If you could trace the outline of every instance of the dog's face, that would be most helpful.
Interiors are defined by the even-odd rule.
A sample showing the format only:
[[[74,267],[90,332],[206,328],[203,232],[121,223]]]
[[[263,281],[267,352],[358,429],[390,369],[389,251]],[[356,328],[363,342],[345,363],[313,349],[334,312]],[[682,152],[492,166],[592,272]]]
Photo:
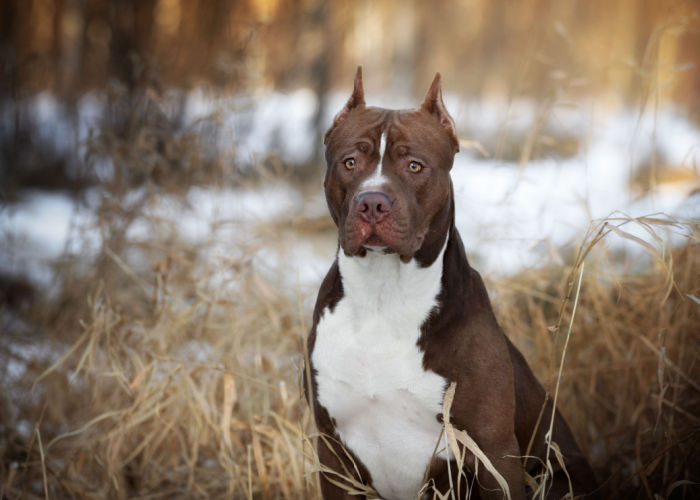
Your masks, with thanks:
[[[452,190],[449,174],[458,145],[454,123],[442,103],[439,73],[435,78],[421,107],[414,110],[391,110],[365,106],[361,72],[358,67],[353,94],[325,135],[327,169],[324,186],[331,216],[338,227],[340,246],[347,256],[364,256],[368,250],[399,254],[403,262],[409,262],[425,246],[444,241],[452,213]]]

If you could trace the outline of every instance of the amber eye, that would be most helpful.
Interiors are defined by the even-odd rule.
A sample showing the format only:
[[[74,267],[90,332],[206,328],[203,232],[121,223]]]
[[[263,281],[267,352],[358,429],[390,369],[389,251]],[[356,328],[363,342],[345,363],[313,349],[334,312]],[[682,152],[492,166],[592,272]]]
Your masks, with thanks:
[[[409,171],[412,173],[417,173],[421,171],[423,167],[422,164],[419,163],[415,161],[411,161],[408,166]]]
[[[346,160],[345,160],[344,164],[345,166],[348,170],[352,170],[355,168],[356,164],[354,158],[350,158]]]

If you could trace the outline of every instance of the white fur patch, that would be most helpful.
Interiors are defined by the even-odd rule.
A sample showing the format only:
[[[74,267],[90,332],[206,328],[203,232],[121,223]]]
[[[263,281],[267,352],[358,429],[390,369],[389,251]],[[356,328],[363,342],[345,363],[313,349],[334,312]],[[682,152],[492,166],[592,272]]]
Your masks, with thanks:
[[[381,135],[380,140],[380,146],[379,153],[380,159],[379,163],[381,164],[386,150],[386,130],[384,130]]]
[[[366,190],[369,188],[378,188],[388,182],[388,179],[384,176],[382,166],[386,149],[386,131],[383,131],[380,139],[379,154],[379,161],[372,175],[365,180],[363,182],[360,186],[360,190]]]
[[[429,268],[420,268],[414,260],[407,264],[402,263],[397,255],[368,252],[364,258],[348,257],[341,251],[338,256],[344,295],[332,311],[325,309],[317,326],[317,336],[312,359],[318,385],[318,400],[335,420],[339,437],[369,469],[376,490],[385,500],[415,498],[440,435],[442,426],[438,421],[447,380],[435,373],[423,369],[423,354],[416,344],[421,332],[420,327],[437,302],[436,298],[440,290],[444,248],[437,259]]]

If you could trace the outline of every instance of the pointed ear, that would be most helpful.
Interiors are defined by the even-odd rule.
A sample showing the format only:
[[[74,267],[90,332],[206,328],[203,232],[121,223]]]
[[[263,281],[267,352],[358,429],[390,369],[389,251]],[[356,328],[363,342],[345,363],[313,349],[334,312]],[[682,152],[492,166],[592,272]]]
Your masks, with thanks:
[[[441,126],[447,131],[454,143],[455,147],[455,151],[459,151],[459,143],[456,132],[456,127],[454,121],[448,112],[445,106],[442,98],[441,81],[441,76],[438,71],[435,76],[433,81],[428,91],[421,107],[437,118]]]
[[[324,144],[327,144],[330,135],[332,131],[337,125],[341,121],[346,118],[349,113],[352,109],[365,107],[364,93],[362,77],[362,67],[358,65],[354,81],[354,87],[353,92],[342,110],[338,113],[336,115],[331,126],[326,133],[324,137]]]

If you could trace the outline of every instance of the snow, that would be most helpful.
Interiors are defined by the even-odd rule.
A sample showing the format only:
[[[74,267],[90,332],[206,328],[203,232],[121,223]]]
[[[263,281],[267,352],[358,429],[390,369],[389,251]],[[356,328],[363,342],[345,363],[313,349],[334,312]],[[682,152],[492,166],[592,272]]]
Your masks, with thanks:
[[[700,192],[698,183],[700,159],[700,130],[674,108],[663,108],[654,113],[628,109],[603,109],[593,101],[559,106],[549,110],[547,128],[579,139],[581,150],[571,157],[534,159],[524,165],[486,156],[463,147],[452,169],[456,206],[456,220],[472,263],[481,273],[507,275],[551,262],[561,248],[577,246],[595,220],[611,216],[672,218],[696,224],[700,221]],[[239,283],[231,262],[242,259],[274,286],[296,298],[300,296],[308,307],[338,248],[331,231],[302,233],[294,229],[294,221],[328,216],[319,167],[318,183],[311,195],[277,179],[254,187],[191,187],[184,197],[135,189],[116,202],[133,207],[143,198],[148,201],[125,235],[131,242],[147,242],[165,231],[197,249],[215,269],[209,285],[235,297]],[[52,263],[61,258],[73,257],[87,267],[93,263],[102,244],[97,209],[109,194],[97,188],[87,191],[80,203],[63,193],[27,191],[18,203],[0,206],[0,272],[25,276],[50,293],[54,277]],[[319,106],[311,90],[305,89],[286,94],[263,90],[249,97],[212,97],[199,90],[186,94],[184,110],[185,127],[197,131],[202,123],[217,123],[213,153],[232,153],[235,161],[255,163],[274,151],[292,165],[308,162],[318,146],[313,123]],[[446,95],[462,138],[486,142],[506,132],[515,138],[526,138],[541,110],[531,101],[472,100]],[[77,133],[64,108],[49,94],[40,94],[28,107],[40,125],[38,132],[65,151],[78,137],[81,155],[91,127],[99,123],[106,104],[98,94],[89,94],[78,101]],[[669,165],[688,170],[687,180],[661,184],[642,197],[629,188],[635,167],[653,154]],[[11,361],[3,372],[10,384],[24,376],[29,359],[54,359],[69,346],[33,347],[13,343]],[[328,125],[348,96],[336,92],[326,97],[323,119]],[[639,255],[645,248],[613,234],[605,239],[608,247]],[[400,95],[368,96],[366,101],[392,107],[410,107],[412,100]],[[666,230],[656,227],[667,245],[687,242],[687,229],[671,226]],[[195,342],[184,347],[183,355],[198,359],[210,356],[210,346]],[[624,230],[658,248],[660,244],[639,224],[625,224]],[[106,180],[112,174],[108,164],[99,172]],[[32,432],[28,421],[19,420],[27,433]],[[139,256],[129,254],[131,265]]]
[[[94,233],[89,235],[77,235],[78,228],[94,225],[95,215],[79,205],[65,194],[29,190],[17,204],[0,206],[0,247],[3,257],[0,261],[0,271],[10,274],[27,275],[42,286],[48,285],[52,279],[51,263],[62,256],[65,252],[74,253],[79,249],[98,248]]]
[[[572,157],[535,159],[523,166],[492,158],[485,158],[464,148],[457,156],[452,172],[455,191],[458,226],[468,250],[483,273],[509,274],[544,261],[550,249],[572,244],[580,240],[592,221],[620,212],[635,217],[661,212],[688,221],[700,221],[700,200],[688,194],[697,187],[697,166],[700,162],[700,131],[675,108],[664,108],[655,113],[628,109],[602,109],[592,101],[562,105],[548,110],[548,126],[580,139],[582,149]],[[184,199],[157,193],[126,236],[137,241],[151,237],[154,220],[170,220],[184,241],[205,245],[214,257],[235,254],[243,248],[256,248],[254,264],[271,276],[277,275],[284,287],[316,287],[333,257],[336,242],[300,235],[288,228],[276,236],[274,245],[265,245],[267,235],[259,227],[274,222],[281,227],[303,214],[317,216],[325,211],[320,175],[316,194],[307,197],[290,185],[275,181],[253,188],[192,187]],[[184,113],[187,127],[216,114],[219,125],[218,148],[234,147],[237,161],[257,161],[274,150],[290,164],[308,162],[317,146],[313,123],[319,102],[308,88],[289,93],[261,91],[252,96],[214,98],[199,90],[187,94]],[[74,228],[96,225],[95,212],[101,193],[92,193],[87,204],[79,207],[64,194],[29,192],[20,203],[0,208],[0,233],[4,238],[2,270],[29,272],[37,282],[47,282],[47,265],[66,251],[91,256],[100,246],[98,231],[78,232]],[[470,100],[447,94],[446,99],[459,127],[472,140],[493,137],[506,126],[509,134],[525,138],[541,110],[531,101]],[[663,185],[646,196],[638,197],[629,186],[634,167],[652,154],[655,146],[657,155],[668,164],[696,171],[695,181]],[[66,119],[52,97],[41,94],[32,108],[42,123],[42,134],[62,129]],[[103,106],[98,96],[91,94],[79,101],[79,137],[86,138],[88,128],[98,121]],[[347,96],[339,93],[327,96],[323,119],[328,124]],[[368,104],[406,105],[408,99],[396,95],[367,97]],[[644,229],[629,227],[633,234],[650,240]],[[56,136],[56,142],[62,144],[69,139]]]
[[[633,217],[662,213],[687,221],[700,221],[698,203],[687,196],[698,186],[696,171],[695,182],[666,185],[640,198],[629,189],[633,168],[650,155],[655,144],[658,155],[671,165],[685,165],[689,170],[700,163],[700,131],[673,109],[666,109],[656,115],[624,109],[615,113],[596,112],[593,103],[584,103],[575,108],[569,106],[553,110],[550,121],[586,140],[579,154],[570,158],[531,160],[525,166],[489,159],[480,159],[468,154],[458,153],[452,173],[457,205],[457,222],[468,249],[476,253],[485,271],[509,274],[540,262],[547,249],[561,247],[581,238],[591,222],[615,214]],[[536,117],[534,106],[519,102],[506,111],[502,102],[462,106],[457,119],[458,126],[476,131],[480,125],[483,137],[495,133],[498,124],[494,117],[505,117],[511,131],[531,127]],[[632,225],[624,229],[648,241],[649,233]],[[625,244],[612,238],[611,245]]]

